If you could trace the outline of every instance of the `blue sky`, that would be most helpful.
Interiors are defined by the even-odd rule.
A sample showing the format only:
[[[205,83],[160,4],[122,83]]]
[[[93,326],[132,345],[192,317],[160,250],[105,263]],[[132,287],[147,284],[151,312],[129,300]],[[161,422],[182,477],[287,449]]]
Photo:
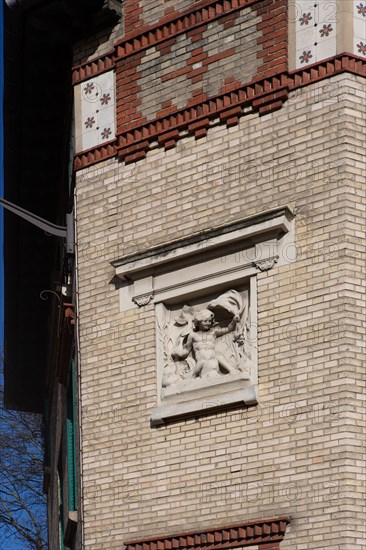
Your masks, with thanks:
[[[0,94],[1,98],[0,119],[0,196],[3,197],[4,184],[3,155],[3,76],[3,35],[4,37],[3,28],[3,2],[0,1]],[[3,208],[0,206],[0,348],[3,344],[4,314],[4,268],[3,264],[4,250],[3,211]],[[20,550],[21,547],[10,537],[2,550]]]
[[[4,140],[3,133],[3,86],[4,77],[3,70],[4,66],[3,59],[3,41],[4,37],[3,24],[3,1],[0,0],[0,94],[1,98],[0,119],[0,197],[3,197],[4,187],[4,169],[3,171],[4,157],[3,144]],[[3,208],[0,206],[0,348],[3,344],[4,338],[4,254],[4,241],[3,218]],[[10,535],[6,540],[2,542],[1,550],[24,550],[24,543],[18,541],[14,536]],[[0,424],[0,433],[3,427]]]
[[[3,196],[3,107],[2,109],[3,101],[3,2],[0,2],[0,88],[1,98],[0,121],[0,196]],[[3,208],[0,208],[0,347],[3,343],[4,310],[4,289],[3,254]]]

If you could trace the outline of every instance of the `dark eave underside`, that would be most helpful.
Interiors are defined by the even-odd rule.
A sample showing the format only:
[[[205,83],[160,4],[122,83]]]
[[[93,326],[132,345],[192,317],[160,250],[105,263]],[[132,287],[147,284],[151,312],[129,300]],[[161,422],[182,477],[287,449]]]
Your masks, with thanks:
[[[20,0],[4,7],[5,31],[5,96],[4,103],[5,167],[5,198],[55,223],[65,224],[64,214],[70,207],[68,196],[67,166],[71,112],[71,43],[102,26],[111,26],[116,19],[116,15],[103,0]],[[48,353],[50,305],[39,297],[44,289],[53,289],[55,281],[51,274],[56,265],[62,243],[59,239],[47,236],[40,230],[9,213],[5,213],[5,401],[6,407],[41,412],[43,408]]]

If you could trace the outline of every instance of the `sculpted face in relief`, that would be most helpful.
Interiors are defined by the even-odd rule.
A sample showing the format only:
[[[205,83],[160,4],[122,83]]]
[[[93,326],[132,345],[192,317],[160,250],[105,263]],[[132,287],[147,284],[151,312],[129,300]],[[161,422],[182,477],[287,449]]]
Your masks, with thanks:
[[[235,290],[229,290],[208,303],[206,307],[199,308],[188,306],[183,307],[179,316],[169,320],[170,312],[163,326],[164,354],[164,367],[162,379],[162,386],[167,393],[189,390],[216,383],[232,380],[249,378],[248,371],[250,364],[250,348],[248,320],[249,316],[248,299],[248,292],[240,293]]]

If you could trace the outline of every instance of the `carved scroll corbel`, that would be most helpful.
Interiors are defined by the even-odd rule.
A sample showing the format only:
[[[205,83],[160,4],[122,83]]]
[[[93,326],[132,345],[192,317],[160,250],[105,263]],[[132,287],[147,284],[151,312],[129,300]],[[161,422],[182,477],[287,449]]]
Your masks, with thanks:
[[[268,271],[273,268],[276,263],[277,263],[279,259],[278,255],[274,256],[274,257],[261,260],[253,261],[253,266],[257,268],[260,272]]]
[[[148,305],[153,297],[153,293],[146,293],[132,298],[133,302],[139,307],[145,306]]]

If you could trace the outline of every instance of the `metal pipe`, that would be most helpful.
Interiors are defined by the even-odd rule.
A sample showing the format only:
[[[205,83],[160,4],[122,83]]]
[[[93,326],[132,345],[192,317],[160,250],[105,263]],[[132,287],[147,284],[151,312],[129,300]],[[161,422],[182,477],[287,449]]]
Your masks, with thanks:
[[[55,236],[62,237],[66,239],[67,235],[67,228],[64,226],[60,226],[46,220],[26,210],[21,207],[10,202],[5,199],[0,198],[0,205],[32,224],[45,231]]]

